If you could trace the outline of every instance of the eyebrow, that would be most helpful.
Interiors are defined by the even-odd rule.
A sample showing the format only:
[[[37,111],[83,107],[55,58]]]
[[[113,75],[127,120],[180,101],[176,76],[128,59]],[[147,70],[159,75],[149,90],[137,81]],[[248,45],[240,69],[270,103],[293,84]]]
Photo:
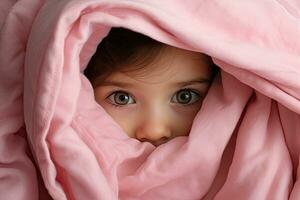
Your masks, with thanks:
[[[182,87],[195,84],[208,84],[212,81],[210,79],[202,78],[197,78],[197,79],[186,81],[178,82],[174,84],[180,86]]]
[[[198,84],[207,84],[211,83],[211,80],[209,79],[204,78],[200,77],[202,78],[198,78],[186,81],[182,81],[173,83],[173,85],[184,87],[189,85]],[[100,86],[110,86],[127,87],[131,87],[133,86],[137,84],[135,83],[131,83],[119,81],[113,81],[107,80],[97,84]]]

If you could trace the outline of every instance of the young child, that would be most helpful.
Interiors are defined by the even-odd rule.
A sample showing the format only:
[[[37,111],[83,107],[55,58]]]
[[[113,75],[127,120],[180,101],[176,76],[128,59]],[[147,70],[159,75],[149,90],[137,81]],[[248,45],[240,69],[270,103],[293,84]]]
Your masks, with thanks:
[[[135,138],[143,142],[149,142],[156,146],[165,143],[175,137],[188,135],[194,118],[201,106],[203,100],[208,90],[216,69],[210,57],[201,53],[189,51],[177,48],[161,43],[141,34],[122,28],[113,28],[108,36],[101,42],[86,69],[85,74],[91,82],[93,86],[96,100],[112,117],[123,129],[127,133],[129,137]]]

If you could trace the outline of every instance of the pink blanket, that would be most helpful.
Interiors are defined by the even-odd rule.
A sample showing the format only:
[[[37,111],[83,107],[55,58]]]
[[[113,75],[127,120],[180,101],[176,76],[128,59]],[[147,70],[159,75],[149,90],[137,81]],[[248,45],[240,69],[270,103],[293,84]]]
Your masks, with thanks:
[[[298,0],[255,0],[243,1],[221,0],[46,0],[1,0],[0,7],[0,188],[0,200],[26,200],[47,199],[48,193],[53,199],[104,200],[198,200],[202,199],[231,200],[293,200],[300,199],[299,171],[300,133],[300,4]],[[111,27],[123,27],[136,31],[173,46],[209,54],[221,69],[193,123],[189,137],[180,137],[156,148],[149,144],[130,139],[94,99],[92,87],[82,72],[102,38],[107,35]]]

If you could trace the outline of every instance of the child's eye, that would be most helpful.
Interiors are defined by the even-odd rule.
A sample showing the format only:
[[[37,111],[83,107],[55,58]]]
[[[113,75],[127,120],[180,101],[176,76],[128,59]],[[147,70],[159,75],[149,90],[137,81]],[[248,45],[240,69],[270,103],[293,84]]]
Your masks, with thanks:
[[[107,97],[110,101],[112,104],[117,105],[124,105],[131,104],[135,103],[135,100],[126,92],[120,91],[116,91],[114,92]]]
[[[183,89],[181,90],[180,90],[172,97],[171,102],[182,104],[191,104],[196,102],[197,101],[201,98],[201,95],[199,93],[195,92],[190,89]]]

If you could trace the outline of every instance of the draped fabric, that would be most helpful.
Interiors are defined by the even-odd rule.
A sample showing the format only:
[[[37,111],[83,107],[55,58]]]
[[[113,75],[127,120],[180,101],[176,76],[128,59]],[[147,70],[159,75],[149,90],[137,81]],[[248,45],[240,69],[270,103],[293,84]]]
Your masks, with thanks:
[[[296,0],[253,0],[249,1],[213,0],[150,0],[1,0],[0,5],[0,193],[0,199],[29,200],[45,199],[100,200],[208,200],[212,199],[251,200],[293,200],[300,199],[300,187],[298,178],[300,143],[300,39],[300,3]],[[128,137],[119,126],[94,99],[93,87],[82,73],[101,40],[109,33],[111,27],[123,27],[146,35],[156,40],[176,47],[208,54],[220,68],[220,72],[214,80],[200,110],[195,117],[189,136],[176,138],[156,148],[149,143],[139,141]]]

